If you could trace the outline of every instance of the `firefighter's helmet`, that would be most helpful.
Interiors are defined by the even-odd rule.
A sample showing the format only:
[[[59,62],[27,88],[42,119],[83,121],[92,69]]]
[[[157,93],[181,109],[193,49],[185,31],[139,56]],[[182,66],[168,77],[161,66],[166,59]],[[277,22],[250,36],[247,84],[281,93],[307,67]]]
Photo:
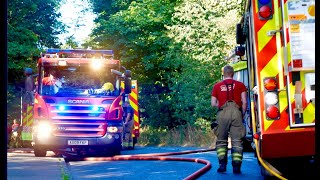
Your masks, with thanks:
[[[114,87],[112,83],[108,82],[106,83],[104,83],[103,87],[102,85],[102,89],[104,89],[106,91],[112,91],[110,92],[114,91]]]
[[[25,67],[24,72],[26,75],[31,75],[33,73],[32,68],[26,68]]]

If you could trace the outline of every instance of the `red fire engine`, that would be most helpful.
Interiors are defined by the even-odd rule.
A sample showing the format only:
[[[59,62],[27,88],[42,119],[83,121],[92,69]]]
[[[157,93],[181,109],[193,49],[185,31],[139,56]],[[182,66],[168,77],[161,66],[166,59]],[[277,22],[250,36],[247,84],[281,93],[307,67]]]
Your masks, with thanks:
[[[256,152],[261,164],[263,174],[270,173],[270,165],[280,169],[285,165],[281,162],[294,162],[298,164],[303,161],[307,161],[313,158],[315,154],[315,0],[247,0],[245,7],[245,12],[243,17],[237,27],[237,43],[236,54],[240,56],[242,60],[246,61],[248,70],[246,75],[249,79],[250,101],[252,123]]]
[[[122,148],[123,126],[122,116],[123,112],[121,104],[128,98],[131,105],[134,109],[134,144],[139,136],[139,123],[137,82],[131,79],[131,71],[127,70],[123,73],[120,72],[121,68],[120,61],[113,59],[113,50],[48,49],[39,60],[37,65],[38,69],[38,75],[33,110],[33,121],[30,125],[33,130],[32,137],[35,156],[46,156],[46,151],[51,150],[56,152],[63,151],[70,151],[78,154],[94,152],[95,153],[106,153],[119,154]]]

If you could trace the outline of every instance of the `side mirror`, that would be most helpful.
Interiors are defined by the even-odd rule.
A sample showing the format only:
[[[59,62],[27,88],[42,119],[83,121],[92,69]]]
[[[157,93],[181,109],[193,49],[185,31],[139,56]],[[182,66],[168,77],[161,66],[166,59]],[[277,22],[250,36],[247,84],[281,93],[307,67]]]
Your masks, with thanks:
[[[125,77],[124,84],[125,82],[124,87],[125,85],[124,89],[124,93],[126,94],[130,94],[131,93],[131,89],[132,85],[131,82],[131,78],[129,77]]]
[[[125,70],[124,76],[125,74],[125,81],[124,79],[125,83],[124,81],[125,85],[125,94],[130,94],[131,92],[131,86],[132,88],[131,79],[131,71],[129,70]]]
[[[245,36],[243,34],[243,29],[241,24],[239,24],[241,23],[237,24],[236,29],[236,43],[239,44],[244,44],[245,42]]]

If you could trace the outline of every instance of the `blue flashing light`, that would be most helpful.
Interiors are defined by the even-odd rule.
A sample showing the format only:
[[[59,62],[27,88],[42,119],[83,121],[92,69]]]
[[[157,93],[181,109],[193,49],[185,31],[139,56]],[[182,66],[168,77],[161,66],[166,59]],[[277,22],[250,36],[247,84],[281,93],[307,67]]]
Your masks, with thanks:
[[[97,106],[93,106],[92,109],[94,111],[98,111],[99,109],[99,107]]]
[[[264,5],[270,3],[271,0],[258,0],[260,3]]]
[[[48,49],[47,49],[46,53],[53,54],[57,53],[60,54],[64,54],[62,53],[69,54],[73,53],[84,54],[99,54],[110,55],[114,55],[114,54],[113,50],[94,50],[78,49],[58,49],[50,48]]]
[[[61,111],[65,110],[65,106],[61,105],[57,108]]]

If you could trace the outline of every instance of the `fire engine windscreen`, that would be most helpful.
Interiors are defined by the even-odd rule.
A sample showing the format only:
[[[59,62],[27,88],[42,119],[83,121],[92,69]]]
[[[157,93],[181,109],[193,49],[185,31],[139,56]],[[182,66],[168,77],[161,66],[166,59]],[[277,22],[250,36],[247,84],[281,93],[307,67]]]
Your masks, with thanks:
[[[100,71],[93,70],[91,66],[89,65],[75,66],[49,66],[41,67],[40,70],[39,93],[42,95],[54,96],[65,97],[72,97],[76,96],[91,97],[116,96],[118,96],[120,92],[119,89],[119,82],[118,78],[115,74],[111,73],[111,69],[118,69],[115,67],[105,67]],[[104,86],[107,82],[109,86]]]

